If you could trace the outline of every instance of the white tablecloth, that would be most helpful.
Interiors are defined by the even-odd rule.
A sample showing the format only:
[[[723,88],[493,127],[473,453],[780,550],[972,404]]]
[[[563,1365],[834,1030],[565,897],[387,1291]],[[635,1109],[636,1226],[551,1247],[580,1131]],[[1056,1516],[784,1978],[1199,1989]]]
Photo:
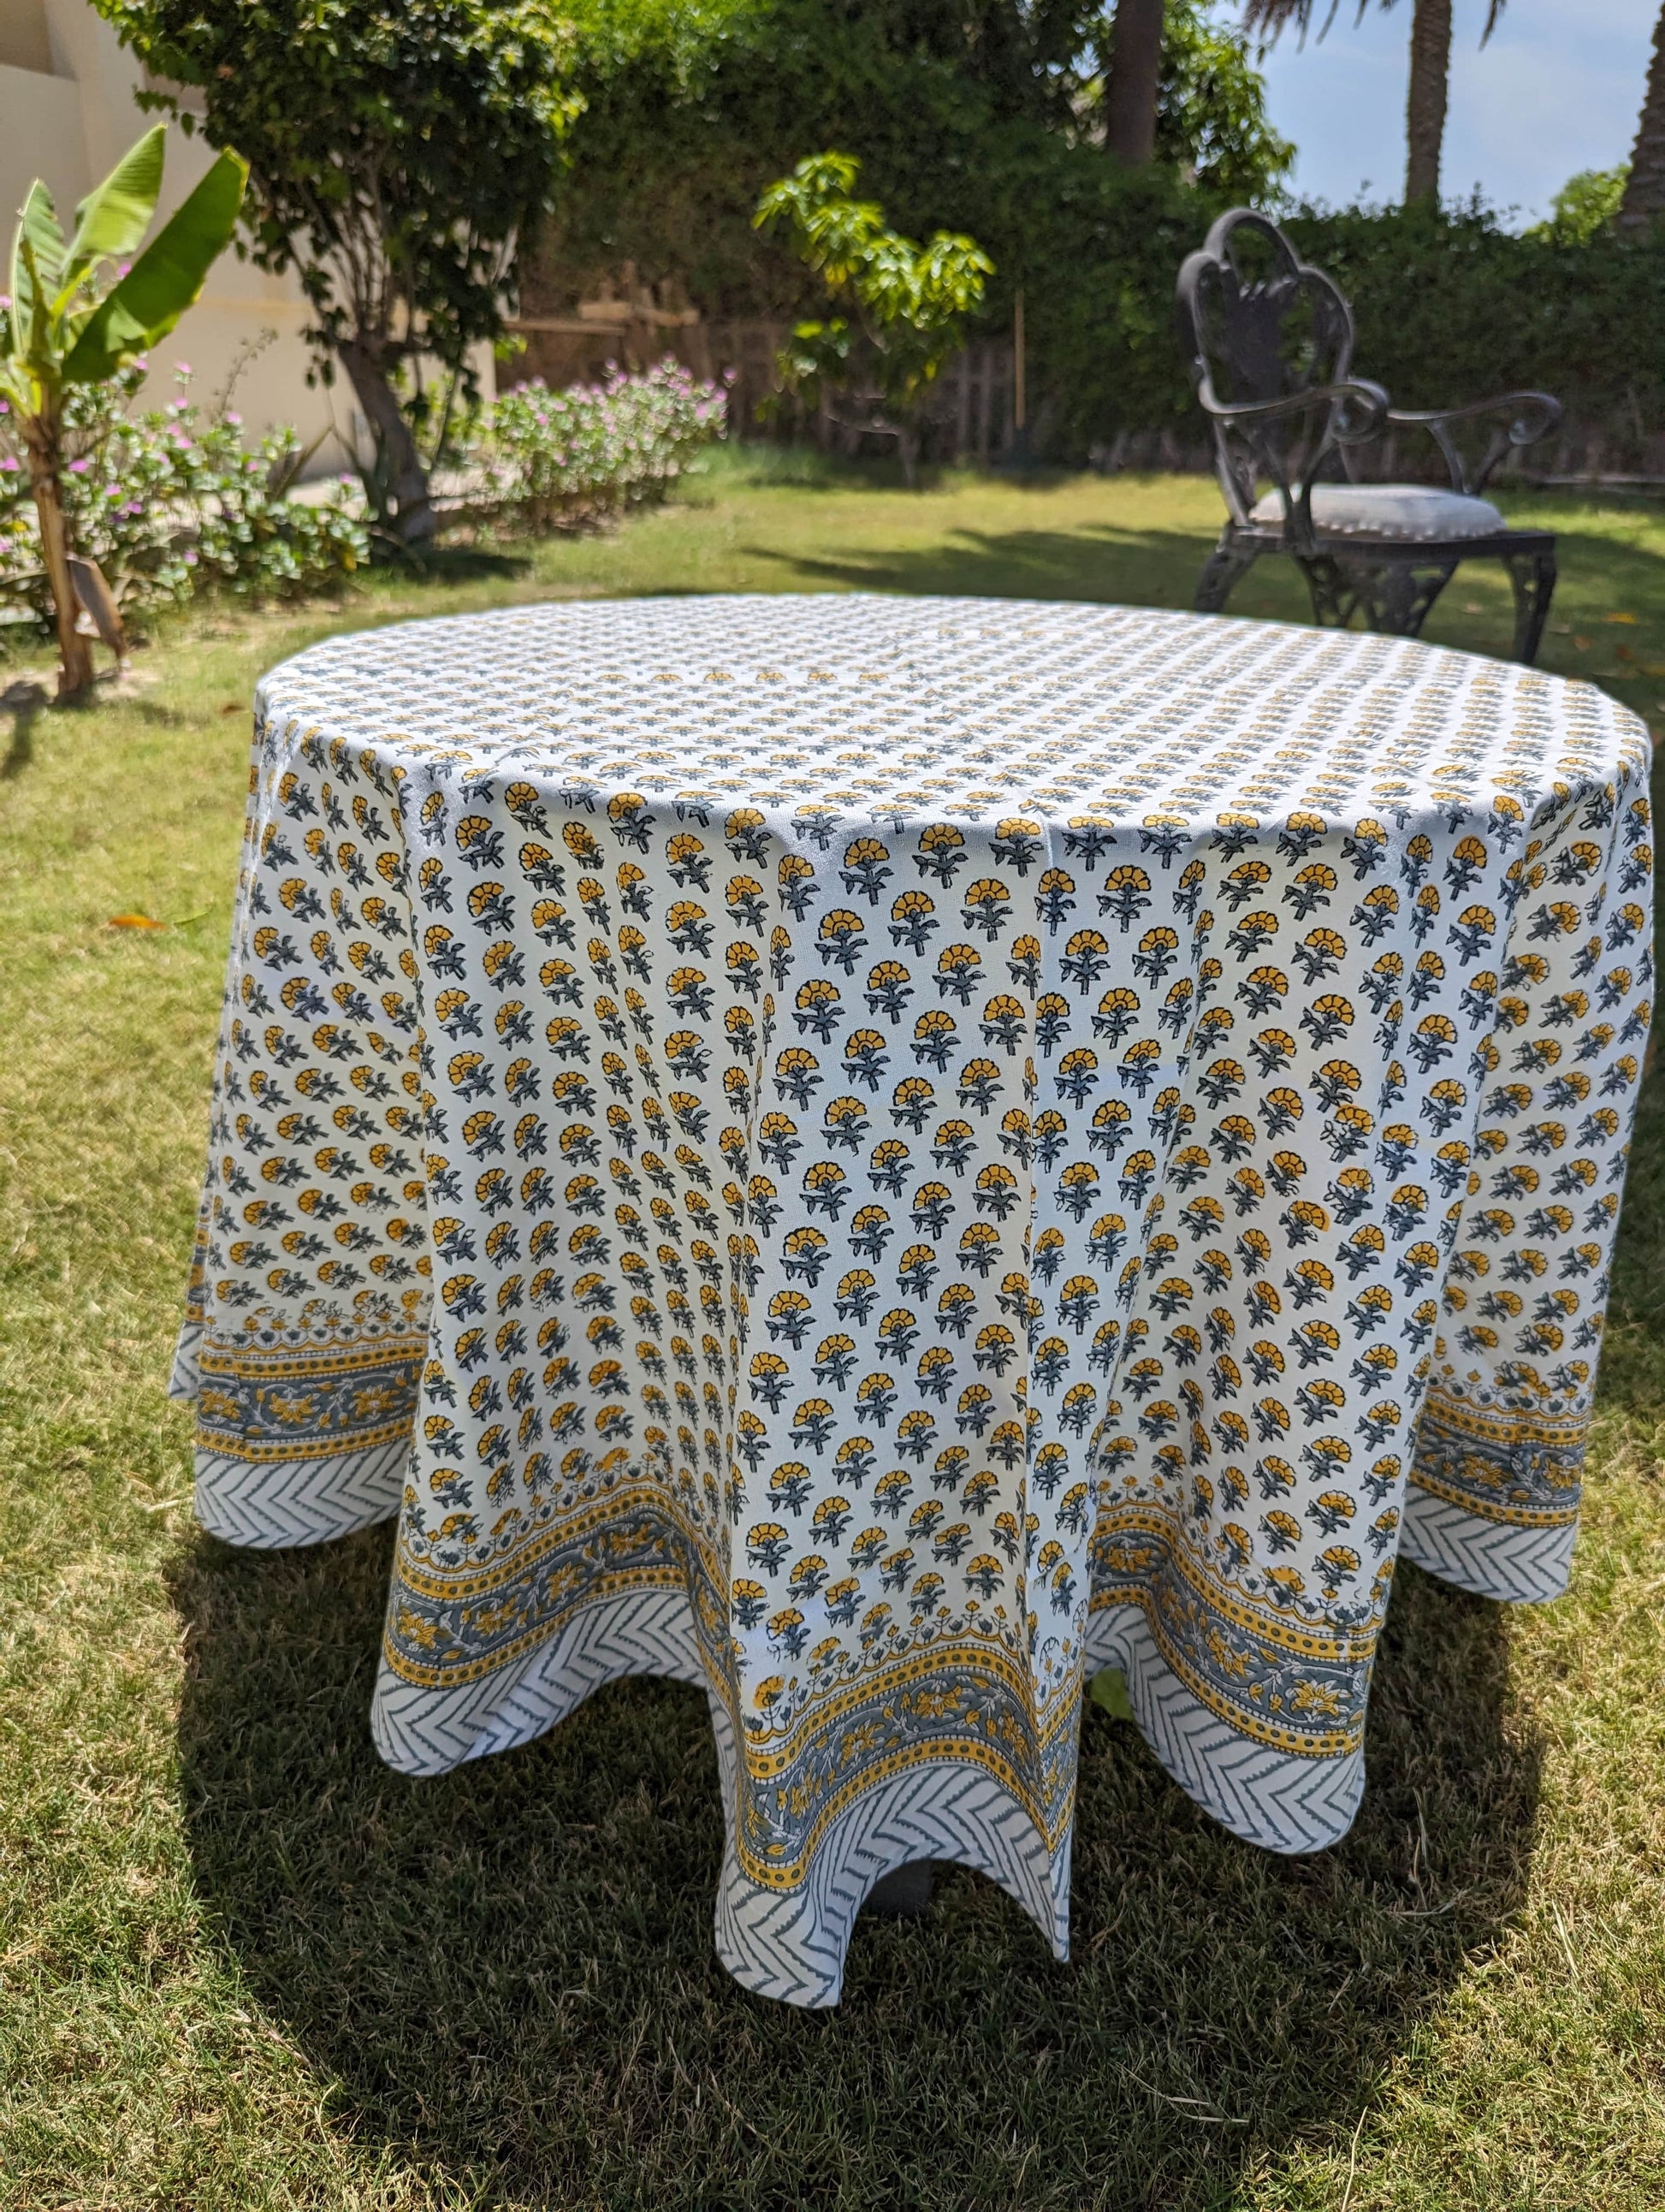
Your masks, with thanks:
[[[749,1987],[806,2004],[836,2001],[850,1920],[875,1879],[908,1860],[962,1860],[1005,1884],[1063,1953],[1082,1672],[1115,1662],[1156,1755],[1230,1829],[1279,1850],[1322,1847],[1353,1816],[1371,1662],[1399,1556],[1474,1592],[1542,1600],[1565,1586],[1651,974],[1645,732],[1595,689],[1409,642],[1114,608],[846,596],[547,605],[332,639],[263,682],[197,1255],[175,1387],[197,1401],[200,1517],[237,1544],[317,1542],[397,1513],[399,1528],[374,1733],[392,1765],[421,1774],[532,1737],[602,1681],[636,1671],[682,1676],[708,1689],[729,1821],[716,1940]]]

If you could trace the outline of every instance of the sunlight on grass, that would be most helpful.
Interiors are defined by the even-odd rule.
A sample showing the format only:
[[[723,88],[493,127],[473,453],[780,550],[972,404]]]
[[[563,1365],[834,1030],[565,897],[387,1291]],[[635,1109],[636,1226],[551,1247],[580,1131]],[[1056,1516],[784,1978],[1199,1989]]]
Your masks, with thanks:
[[[949,1871],[925,1922],[859,1923],[841,2011],[810,2017],[747,1996],[714,1960],[709,1925],[722,1826],[702,1702],[679,1685],[617,1684],[540,1742],[433,1782],[402,1780],[376,1761],[365,1724],[386,1578],[386,1532],[292,1554],[237,1553],[192,1529],[186,1417],[161,1396],[191,1224],[245,787],[249,692],[260,668],[331,629],[570,593],[866,588],[1187,604],[1220,510],[1210,484],[1171,479],[944,480],[908,498],[873,471],[732,454],[616,535],[441,559],[428,575],[378,576],[340,606],[179,622],[84,710],[45,708],[25,664],[0,665],[0,1738],[1,1741],[0,2204],[20,2208],[275,2208],[994,2206],[1273,2212],[1651,2208],[1665,2199],[1665,1085],[1649,1086],[1629,1192],[1584,1528],[1572,1595],[1549,1609],[1507,1611],[1405,1572],[1376,1680],[1365,1808],[1348,1839],[1314,1860],[1279,1860],[1229,1838],[1162,1776],[1130,1729],[1086,1711],[1069,1966],[1056,1966],[1018,1908],[973,1874]],[[1507,500],[1511,513],[1563,532],[1563,585],[1544,665],[1599,681],[1665,726],[1665,524],[1654,508]],[[1498,650],[1509,633],[1506,585],[1481,568],[1460,573],[1429,630],[1440,641]],[[1302,619],[1297,579],[1267,562],[1238,591],[1234,613]],[[160,933],[106,927],[125,913],[175,924]]]

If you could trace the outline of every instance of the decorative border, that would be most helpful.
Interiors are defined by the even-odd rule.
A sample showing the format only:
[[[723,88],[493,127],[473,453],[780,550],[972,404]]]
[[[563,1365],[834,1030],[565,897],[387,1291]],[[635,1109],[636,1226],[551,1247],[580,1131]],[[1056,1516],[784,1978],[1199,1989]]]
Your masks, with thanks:
[[[1324,1759],[1354,1753],[1361,1743],[1377,1623],[1351,1633],[1278,1617],[1248,1604],[1203,1574],[1164,1517],[1146,1505],[1109,1507],[1102,1514],[1090,1547],[1091,1641],[1105,1613],[1130,1607],[1141,1613],[1164,1663],[1200,1704],[1255,1743],[1307,1759]]]
[[[1231,1718],[1221,1717],[1194,1693],[1164,1657],[1148,1613],[1137,1604],[1123,1604],[1096,1613],[1091,1624],[1085,1659],[1088,1673],[1111,1664],[1122,1669],[1138,1726],[1157,1761],[1184,1792],[1232,1833],[1247,1842],[1291,1856],[1316,1851],[1336,1843],[1352,1826],[1365,1782],[1365,1764],[1362,1745],[1329,1759],[1291,1754],[1252,1741]]]
[[[1069,1899],[1073,1808],[1057,1841],[1049,1844],[1024,1803],[977,1762],[940,1754],[918,1756],[895,1775],[874,1774],[820,1837],[805,1880],[789,1892],[757,1884],[735,1846],[731,1813],[715,1918],[715,1948],[724,1965],[743,1986],[758,1995],[808,2008],[830,2008],[840,2002],[850,1931],[866,1899],[882,1876],[904,1865],[933,1858],[970,1866],[1000,1886],[1031,1918],[1060,1962],[1069,1956]],[[732,1727],[720,1700],[712,1699],[712,1720],[727,1808],[734,1802]]]
[[[253,1465],[292,1464],[410,1444],[422,1371],[429,1347],[427,1335],[356,1332],[350,1336],[327,1327],[264,1328],[230,1339],[207,1330],[195,1346],[198,1455]]]
[[[1474,1406],[1436,1383],[1431,1387],[1421,1414],[1411,1477],[1413,1485],[1480,1519],[1522,1529],[1554,1528],[1576,1523],[1581,1502],[1583,1464],[1590,1419],[1587,1409],[1559,1415],[1540,1411]]]
[[[888,1644],[865,1662],[856,1679],[815,1686],[772,1737],[734,1709],[736,1672],[729,1616],[720,1595],[720,1567],[660,1492],[640,1482],[613,1489],[494,1567],[452,1573],[400,1546],[390,1597],[377,1708],[390,1700],[402,1716],[401,1732],[453,1736],[453,1723],[418,1721],[420,1695],[471,1716],[467,1726],[495,1731],[498,1695],[513,1705],[528,1668],[549,1674],[543,1652],[563,1645],[591,1613],[676,1597],[686,1609],[702,1651],[701,1676],[722,1701],[739,1755],[736,1860],[758,1887],[784,1892],[802,1887],[826,1834],[866,1792],[933,1762],[977,1767],[1018,1807],[1052,1852],[1066,1839],[1074,1801],[1070,1767],[1079,1699],[1060,1693],[1037,1716],[1023,1670],[1001,1646],[996,1622],[949,1621],[909,1650]],[[865,1746],[857,1778],[845,1782],[848,1743],[859,1735]]]
[[[486,1567],[449,1569],[414,1552],[403,1529],[393,1573],[384,1649],[386,1675],[415,1688],[445,1690],[518,1668],[532,1652],[562,1635],[568,1622],[591,1606],[653,1587],[688,1595],[690,1581],[689,1531],[667,1518],[663,1496],[647,1485],[620,1485],[536,1535],[522,1537],[502,1559]]]
[[[326,1542],[389,1520],[398,1510],[410,1447],[402,1436],[371,1448],[318,1460],[251,1462],[241,1455],[197,1451],[195,1513],[204,1528],[228,1543],[260,1549],[285,1548]]]
[[[1525,1528],[1474,1513],[1413,1483],[1407,1492],[1400,1556],[1458,1589],[1484,1597],[1510,1603],[1543,1603],[1562,1596],[1569,1583],[1577,1534],[1576,1523]]]

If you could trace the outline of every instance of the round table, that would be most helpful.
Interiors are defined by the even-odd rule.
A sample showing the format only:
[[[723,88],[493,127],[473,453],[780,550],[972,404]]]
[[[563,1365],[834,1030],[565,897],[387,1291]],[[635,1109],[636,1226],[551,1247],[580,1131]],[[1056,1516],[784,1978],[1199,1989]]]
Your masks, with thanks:
[[[1063,1954],[1083,1670],[1116,1664],[1150,1746],[1176,1782],[1239,1836],[1288,1852],[1331,1843],[1353,1817],[1370,1668],[1398,1557],[1495,1598],[1547,1599],[1564,1587],[1651,977],[1645,731],[1595,688],[1408,641],[1113,607],[843,595],[548,605],[333,638],[264,679],[197,1249],[174,1388],[197,1401],[199,1517],[235,1544],[313,1543],[399,1516],[374,1736],[386,1759],[416,1775],[528,1740],[620,1674],[681,1676],[708,1692],[728,1823],[716,1942],[747,1987],[805,2005],[836,2002],[853,1917],[882,1875],[921,1859],[969,1863],[1006,1887]]]

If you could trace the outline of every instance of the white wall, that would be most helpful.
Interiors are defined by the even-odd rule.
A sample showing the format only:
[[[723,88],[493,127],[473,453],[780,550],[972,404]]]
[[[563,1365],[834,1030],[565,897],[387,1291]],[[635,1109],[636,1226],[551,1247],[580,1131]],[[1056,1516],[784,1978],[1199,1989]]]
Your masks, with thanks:
[[[86,0],[0,0],[0,230],[7,250],[15,214],[36,175],[46,180],[67,227],[77,202],[156,118],[137,107],[140,67]],[[157,350],[144,393],[145,404],[160,405],[176,395],[173,364],[187,361],[195,373],[191,395],[204,404],[217,402],[240,360],[233,404],[252,435],[279,421],[295,424],[305,446],[324,434],[308,473],[324,474],[348,465],[347,441],[363,433],[349,390],[340,379],[331,392],[306,380],[313,356],[301,337],[308,313],[294,279],[268,276],[228,250],[211,271],[200,300]],[[186,139],[176,125],[170,130],[161,213],[171,212],[199,179],[213,157],[199,138]],[[483,351],[486,392],[491,390],[489,350]]]

